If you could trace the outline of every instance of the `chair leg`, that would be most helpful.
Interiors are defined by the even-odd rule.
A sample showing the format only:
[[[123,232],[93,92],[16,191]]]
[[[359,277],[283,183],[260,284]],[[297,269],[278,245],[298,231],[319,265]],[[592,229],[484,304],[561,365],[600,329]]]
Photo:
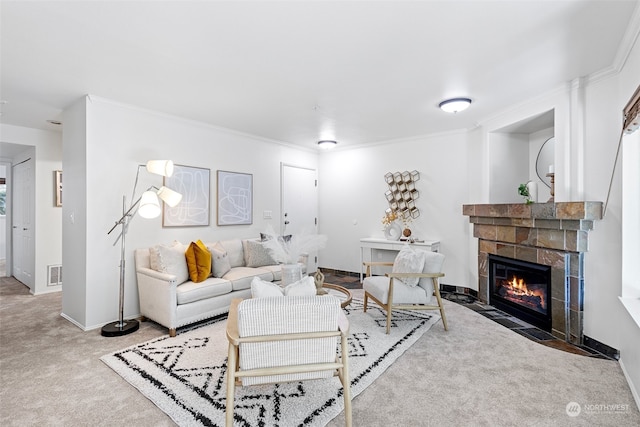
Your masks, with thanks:
[[[386,309],[387,314],[386,323],[386,334],[388,334],[390,333],[390,329],[392,313],[392,308],[390,304],[389,304],[385,307]]]
[[[432,279],[434,287],[434,290],[440,311],[441,317],[443,322],[443,326],[445,331],[448,331],[448,327],[443,304],[439,289],[439,284],[437,278]]]
[[[363,308],[363,312],[366,312],[367,310],[368,298],[368,294],[365,290],[364,297],[364,299],[363,304],[364,304]]]
[[[176,335],[176,328],[169,328],[169,336],[171,337],[175,337]]]
[[[341,339],[341,344],[342,360],[343,366],[341,370],[342,373],[341,378],[343,386],[344,403],[345,423],[347,427],[352,427],[352,410],[351,403],[350,380],[349,370],[348,353],[349,350],[347,337],[343,336]]]
[[[234,402],[235,388],[235,377],[237,358],[237,349],[230,342],[228,350],[227,375],[227,390],[225,414],[226,416],[226,427],[232,427],[233,425]]]

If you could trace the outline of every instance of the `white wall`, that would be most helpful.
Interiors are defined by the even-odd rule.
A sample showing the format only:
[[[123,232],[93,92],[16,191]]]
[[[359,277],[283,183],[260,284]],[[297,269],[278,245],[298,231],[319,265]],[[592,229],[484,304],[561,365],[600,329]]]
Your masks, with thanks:
[[[82,266],[64,267],[75,269],[64,278],[81,297],[63,305],[65,315],[84,328],[95,328],[118,318],[119,263],[120,255],[119,244],[113,246],[117,232],[107,236],[107,232],[122,213],[122,195],[130,198],[138,163],[142,164],[151,159],[171,159],[177,164],[211,169],[210,206],[210,227],[182,227],[162,228],[162,218],[146,220],[136,216],[131,222],[127,236],[125,316],[129,317],[138,314],[138,301],[133,258],[133,249],[178,240],[187,243],[194,240],[212,241],[237,237],[257,237],[270,222],[276,230],[280,213],[280,162],[317,169],[317,152],[297,149],[273,142],[95,97],[90,95],[86,100],[86,141],[82,134],[82,110],[85,100],[80,100],[79,114],[65,114],[65,151],[67,144],[86,147],[86,171],[78,170],[79,180],[86,182],[86,189],[74,187],[69,195],[65,186],[65,203],[74,196],[78,202],[75,227],[69,227],[68,213],[65,209],[65,248],[86,248],[86,272]],[[217,169],[253,174],[254,206],[253,225],[217,227],[215,206]],[[162,178],[142,170],[138,190],[162,183]],[[74,135],[67,135],[66,130],[71,118],[79,123],[80,130]],[[80,229],[83,200],[86,196],[86,230]],[[265,209],[273,212],[273,220],[262,220],[262,213]],[[82,292],[87,292],[82,304]]]
[[[519,203],[524,201],[524,198],[518,194],[518,190],[519,184],[528,182],[531,178],[529,174],[530,169],[529,146],[529,136],[525,134],[519,134],[501,133],[497,132],[489,134],[489,151],[490,167],[489,171],[490,177],[490,203]]]
[[[635,398],[637,404],[640,408],[640,328],[638,306],[636,303],[635,321],[628,312],[622,312],[619,317],[619,347],[621,355],[620,361]],[[638,249],[638,224],[640,223],[637,209],[638,203],[637,196],[634,202],[624,199],[624,215],[633,215],[635,210],[635,218],[623,218],[623,231],[624,239],[634,239],[633,233],[635,232],[635,248],[623,245],[625,251],[631,251],[624,254],[635,261],[635,266],[628,273],[623,263],[623,282],[622,297],[638,297],[638,276],[632,279],[634,283],[625,283],[625,279],[633,270],[638,271],[637,261],[640,256]],[[618,105],[621,109],[628,101],[633,93],[640,84],[640,40],[636,39],[636,43],[630,56],[627,60],[618,82]],[[627,154],[635,153],[636,157],[632,156],[624,159],[625,177],[631,179],[636,178],[636,182],[629,182],[625,180],[625,186],[629,186],[633,194],[638,195],[640,191],[640,180],[638,180],[640,165],[640,149],[637,145],[633,150],[628,150]],[[633,138],[624,143],[640,143],[640,138],[637,130]],[[620,305],[617,306],[616,313],[621,313]],[[627,229],[628,222],[632,222]],[[625,196],[630,195],[626,191]],[[631,172],[632,167],[635,173]]]
[[[62,231],[63,237],[63,279],[62,316],[83,328],[86,323],[88,308],[87,296],[89,287],[93,286],[94,278],[87,278],[87,204],[86,170],[90,167],[86,162],[87,140],[87,128],[86,99],[82,98],[65,111],[63,117],[64,126],[63,137],[63,207]],[[110,175],[104,176],[108,180]]]
[[[47,286],[47,265],[61,264],[62,258],[61,208],[55,207],[54,190],[54,171],[62,168],[62,138],[61,133],[8,125],[0,124],[0,137],[2,142],[28,146],[32,149],[35,160],[35,202],[35,246],[34,286],[30,291],[35,294],[39,294],[57,291],[61,291],[61,286]],[[24,159],[19,156],[12,160],[16,162]]]
[[[336,150],[321,154],[319,172],[320,232],[329,236],[327,247],[321,252],[320,267],[356,272],[360,271],[360,256],[359,239],[366,237],[383,237],[381,220],[388,205],[383,193],[388,189],[384,179],[385,173],[417,170],[421,174],[417,186],[420,196],[416,203],[421,213],[420,217],[411,224],[412,236],[423,239],[442,241],[440,251],[447,256],[444,268],[446,276],[442,282],[447,284],[469,286],[467,279],[467,249],[469,238],[468,218],[462,215],[462,205],[469,200],[468,183],[469,151],[469,132],[458,132],[444,135],[428,136],[399,141],[394,141],[365,148]],[[478,284],[471,284],[474,289]]]

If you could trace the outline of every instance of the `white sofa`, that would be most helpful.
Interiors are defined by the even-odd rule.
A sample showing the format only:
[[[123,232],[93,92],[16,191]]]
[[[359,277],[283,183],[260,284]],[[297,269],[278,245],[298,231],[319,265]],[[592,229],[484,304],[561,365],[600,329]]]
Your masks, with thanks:
[[[186,260],[182,263],[179,255],[180,251],[184,252],[188,246],[177,242],[172,245],[161,245],[150,248],[137,249],[134,254],[141,315],[168,328],[170,336],[175,336],[177,328],[228,312],[233,298],[251,298],[251,282],[255,276],[267,281],[279,281],[281,277],[281,265],[275,263],[258,239],[234,239],[205,244],[212,254],[212,275],[201,282],[195,283],[190,280]],[[165,254],[165,265],[158,265],[158,251]],[[306,273],[306,258],[302,262],[302,271]]]

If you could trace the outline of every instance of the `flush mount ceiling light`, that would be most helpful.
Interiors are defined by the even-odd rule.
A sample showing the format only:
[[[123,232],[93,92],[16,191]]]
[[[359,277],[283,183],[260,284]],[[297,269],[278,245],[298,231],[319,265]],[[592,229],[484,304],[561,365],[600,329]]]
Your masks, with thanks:
[[[320,140],[322,141],[318,141],[318,146],[323,149],[330,149],[337,145],[337,141],[333,140]]]
[[[445,100],[440,103],[439,106],[443,111],[451,113],[456,113],[464,110],[468,108],[472,101],[468,98],[453,98],[451,99]]]

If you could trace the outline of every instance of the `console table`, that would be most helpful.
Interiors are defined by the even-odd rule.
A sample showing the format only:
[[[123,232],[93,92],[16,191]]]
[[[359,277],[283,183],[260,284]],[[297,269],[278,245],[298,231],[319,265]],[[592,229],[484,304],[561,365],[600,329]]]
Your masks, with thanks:
[[[360,280],[362,283],[363,277],[363,262],[365,262],[365,250],[368,249],[369,255],[369,259],[366,261],[373,261],[372,256],[372,250],[375,249],[394,251],[398,252],[408,242],[400,240],[390,240],[379,238],[362,238],[360,241]],[[439,252],[440,241],[425,240],[420,242],[410,243],[408,244],[418,249],[435,252]]]

